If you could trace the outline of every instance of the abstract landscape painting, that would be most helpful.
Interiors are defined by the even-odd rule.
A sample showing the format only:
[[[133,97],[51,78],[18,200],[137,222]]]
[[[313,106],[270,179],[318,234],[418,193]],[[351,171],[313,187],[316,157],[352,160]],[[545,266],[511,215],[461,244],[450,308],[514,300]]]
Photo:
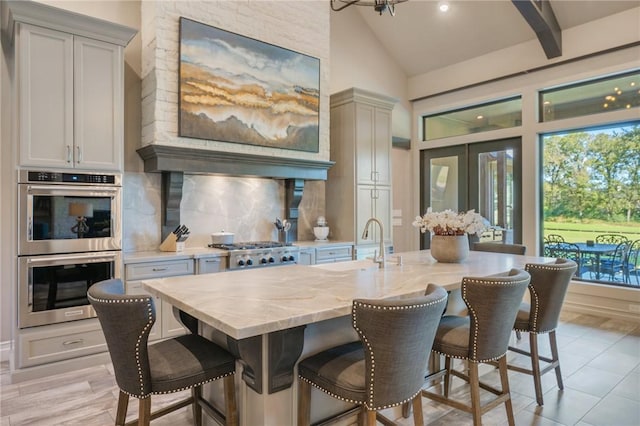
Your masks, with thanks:
[[[313,152],[319,152],[319,59],[190,20],[180,18],[179,136]]]

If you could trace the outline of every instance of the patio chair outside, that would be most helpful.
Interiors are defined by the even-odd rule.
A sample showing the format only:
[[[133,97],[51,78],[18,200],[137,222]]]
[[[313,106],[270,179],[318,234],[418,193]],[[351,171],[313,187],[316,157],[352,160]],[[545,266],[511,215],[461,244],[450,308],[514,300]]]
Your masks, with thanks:
[[[640,239],[633,242],[630,246],[627,255],[627,260],[623,263],[625,263],[625,278],[627,283],[636,286],[640,286]]]

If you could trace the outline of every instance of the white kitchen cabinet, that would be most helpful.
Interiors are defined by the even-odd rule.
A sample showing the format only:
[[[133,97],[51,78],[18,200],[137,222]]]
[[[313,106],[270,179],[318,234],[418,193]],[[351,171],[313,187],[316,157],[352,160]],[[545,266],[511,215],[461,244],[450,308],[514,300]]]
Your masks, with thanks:
[[[386,107],[357,101],[354,105],[355,111],[355,128],[356,160],[357,184],[368,184],[391,185],[391,173],[390,160],[392,135],[391,134],[391,110]]]
[[[314,265],[316,262],[316,250],[313,248],[301,248],[298,257],[298,261],[297,263],[301,265]]]
[[[32,25],[19,23],[17,27],[16,48],[17,64],[16,79],[18,83],[19,124],[20,166],[28,166],[89,169],[94,170],[121,170],[123,159],[123,48],[117,45]]]
[[[216,256],[214,257],[205,257],[199,258],[195,260],[195,274],[202,274],[222,272],[226,270],[226,257],[222,256]]]
[[[2,19],[2,28],[12,47],[14,59],[10,73],[14,84],[15,128],[14,132],[19,149],[18,166],[56,168],[74,168],[92,170],[123,170],[124,99],[124,48],[137,32],[133,29],[119,24],[53,7],[40,2],[4,1],[0,3],[1,14],[7,19]]]
[[[96,318],[85,320],[30,328],[21,330],[17,337],[16,354],[17,367],[22,368],[75,358],[102,352],[107,350],[106,342],[98,320]]]
[[[192,258],[186,259],[156,260],[138,263],[129,263],[125,265],[125,285],[127,294],[148,294],[142,287],[141,281],[147,279],[194,274],[194,262]],[[163,300],[155,297],[156,315],[156,322],[150,336],[150,340],[155,339],[172,337],[185,334],[186,330],[182,324],[174,317],[172,305]]]
[[[392,229],[391,192],[390,187],[386,186],[362,185],[357,185],[357,222],[359,225],[356,234],[356,245],[371,244],[375,241],[379,241],[380,233],[378,225],[374,223],[370,224],[368,237],[366,240],[362,238],[365,224],[369,218],[375,217],[383,222],[383,240],[389,243],[392,239],[391,233]]]
[[[341,246],[337,246],[321,247],[316,248],[316,264],[320,264],[340,262],[353,260],[353,247],[350,245],[345,245]]]
[[[385,244],[392,245],[392,237],[391,154],[392,139],[391,130],[391,114],[396,99],[355,88],[353,88],[331,95],[331,159],[335,164],[328,172],[328,179],[326,185],[326,215],[331,227],[332,235],[337,239],[355,241],[357,246],[374,246],[379,244],[379,227],[375,224],[371,225],[368,240],[361,239],[368,218],[374,217],[381,221],[383,227]]]

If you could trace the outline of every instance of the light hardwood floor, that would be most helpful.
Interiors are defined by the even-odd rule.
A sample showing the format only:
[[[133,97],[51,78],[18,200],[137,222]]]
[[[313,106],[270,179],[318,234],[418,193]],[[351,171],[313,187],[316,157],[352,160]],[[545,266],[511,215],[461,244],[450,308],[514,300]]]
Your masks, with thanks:
[[[564,313],[557,333],[565,391],[558,390],[553,372],[543,375],[544,407],[537,407],[531,376],[509,371],[516,425],[640,426],[640,323],[631,323],[587,315]],[[56,425],[102,426],[113,425],[118,391],[114,380],[112,366],[108,364],[22,383],[9,384],[8,364],[2,362],[0,420],[0,426],[35,425],[49,426]],[[426,425],[471,425],[470,415],[430,401],[425,398],[423,404]],[[178,426],[191,424],[191,410],[186,408],[151,423],[157,426]],[[507,425],[504,408],[498,407],[483,416],[483,425]],[[498,377],[495,368],[484,366],[482,381],[497,383]],[[465,386],[460,380],[454,383],[454,397],[467,398]],[[182,395],[155,397],[154,406],[163,404]],[[527,358],[511,353],[509,362],[526,363]],[[400,425],[413,425],[413,419],[396,419]],[[133,400],[130,404],[130,415],[134,416],[137,405]],[[518,344],[528,346],[526,333]],[[540,341],[547,343],[547,336],[541,336]]]

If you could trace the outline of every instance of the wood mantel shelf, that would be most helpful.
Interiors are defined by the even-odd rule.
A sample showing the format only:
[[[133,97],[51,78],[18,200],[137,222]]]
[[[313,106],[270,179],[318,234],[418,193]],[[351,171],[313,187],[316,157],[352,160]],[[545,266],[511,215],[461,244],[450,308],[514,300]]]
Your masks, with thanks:
[[[151,144],[136,150],[144,162],[144,172],[177,172],[234,176],[245,176],[284,179],[327,180],[327,170],[335,163],[331,161],[313,160],[230,152],[216,151],[204,149],[179,147],[167,145]]]

